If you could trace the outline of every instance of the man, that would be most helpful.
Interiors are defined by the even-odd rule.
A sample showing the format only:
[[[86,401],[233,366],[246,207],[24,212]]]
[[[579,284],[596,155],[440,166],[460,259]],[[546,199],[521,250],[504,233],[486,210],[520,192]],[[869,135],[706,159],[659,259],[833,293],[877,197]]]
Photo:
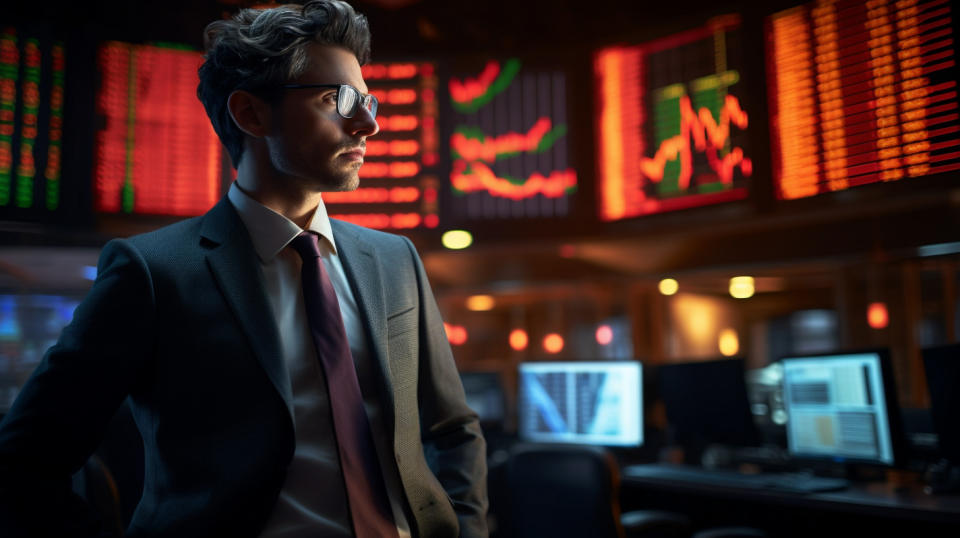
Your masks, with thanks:
[[[94,449],[114,411],[127,396],[145,445],[145,491],[126,535],[133,537],[248,536],[486,536],[485,446],[475,415],[467,406],[438,311],[419,258],[409,240],[328,219],[321,192],[356,189],[367,137],[377,134],[376,100],[369,96],[359,68],[370,56],[367,20],[342,1],[324,0],[266,10],[244,10],[231,21],[218,21],[207,27],[207,50],[197,92],[239,172],[227,196],[207,214],[151,233],[108,243],[101,256],[96,283],[55,346],[50,349],[0,427],[0,510],[2,535],[70,535],[83,527],[69,517],[75,508],[65,485]]]

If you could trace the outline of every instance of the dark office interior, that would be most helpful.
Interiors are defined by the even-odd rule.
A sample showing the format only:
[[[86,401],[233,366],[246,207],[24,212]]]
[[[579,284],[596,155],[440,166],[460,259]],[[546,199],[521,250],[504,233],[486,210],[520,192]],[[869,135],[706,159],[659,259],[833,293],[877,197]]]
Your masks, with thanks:
[[[470,405],[479,415],[487,441],[490,536],[511,537],[960,536],[960,89],[960,14],[949,0],[712,2],[350,0],[371,22],[373,61],[362,71],[371,93],[380,99],[380,135],[370,138],[359,191],[323,196],[330,216],[409,237],[423,258]],[[195,97],[205,24],[245,8],[273,5],[245,0],[21,2],[0,12],[0,416],[6,410],[95,280],[99,250],[109,239],[142,233],[208,211],[225,193],[236,174]],[[125,407],[120,409],[95,456],[74,476],[74,490],[103,514],[105,536],[121,536],[139,499],[143,468],[137,431]]]

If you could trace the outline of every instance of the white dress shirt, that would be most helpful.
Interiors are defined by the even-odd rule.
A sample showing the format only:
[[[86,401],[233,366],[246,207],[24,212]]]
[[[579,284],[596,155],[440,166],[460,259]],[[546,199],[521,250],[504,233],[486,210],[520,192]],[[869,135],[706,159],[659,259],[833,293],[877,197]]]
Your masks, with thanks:
[[[288,219],[254,200],[233,183],[228,192],[228,197],[247,229],[261,264],[267,293],[280,338],[282,355],[292,387],[296,446],[283,488],[260,538],[297,538],[311,536],[350,537],[352,533],[331,418],[325,378],[309,331],[301,285],[301,260],[299,254],[287,245],[304,230]],[[339,257],[329,218],[321,200],[307,229],[319,234],[322,260],[334,286],[354,362],[368,370],[371,366],[360,313]],[[400,537],[410,537],[409,526],[403,510],[404,496],[398,478],[394,456],[377,452]],[[385,435],[376,395],[362,394],[374,435]]]

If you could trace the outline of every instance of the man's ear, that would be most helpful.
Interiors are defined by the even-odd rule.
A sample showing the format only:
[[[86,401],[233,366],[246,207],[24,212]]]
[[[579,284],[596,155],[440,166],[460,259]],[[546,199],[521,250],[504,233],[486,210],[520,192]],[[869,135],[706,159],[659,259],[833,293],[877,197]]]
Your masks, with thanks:
[[[239,129],[252,137],[261,138],[268,134],[270,122],[270,105],[260,98],[245,90],[235,90],[228,96],[227,109],[232,119]]]

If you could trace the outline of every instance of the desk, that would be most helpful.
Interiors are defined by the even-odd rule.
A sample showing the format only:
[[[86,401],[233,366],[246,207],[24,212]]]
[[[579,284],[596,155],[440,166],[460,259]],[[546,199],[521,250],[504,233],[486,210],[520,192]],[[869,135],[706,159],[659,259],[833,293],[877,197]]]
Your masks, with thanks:
[[[671,466],[663,464],[629,465],[622,469],[622,501],[624,510],[647,508],[673,509],[685,512],[701,525],[728,524],[746,524],[763,527],[773,536],[808,536],[815,532],[818,537],[845,534],[849,536],[893,535],[899,531],[909,531],[911,536],[960,536],[960,496],[932,496],[924,494],[919,486],[897,487],[888,483],[853,483],[847,490],[821,493],[796,493],[765,489],[750,489],[674,480],[668,477]]]

